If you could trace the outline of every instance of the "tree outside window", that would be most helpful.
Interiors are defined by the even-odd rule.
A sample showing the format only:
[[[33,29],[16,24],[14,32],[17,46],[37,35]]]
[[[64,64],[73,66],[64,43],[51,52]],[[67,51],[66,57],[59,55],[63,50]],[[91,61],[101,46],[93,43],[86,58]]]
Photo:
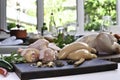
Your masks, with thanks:
[[[85,10],[85,30],[90,31],[92,30],[99,31],[102,23],[102,17],[105,16],[111,16],[113,23],[113,25],[117,24],[116,21],[116,16],[117,18],[116,14],[117,15],[116,11],[117,13],[116,8],[116,0],[85,0],[84,6]]]

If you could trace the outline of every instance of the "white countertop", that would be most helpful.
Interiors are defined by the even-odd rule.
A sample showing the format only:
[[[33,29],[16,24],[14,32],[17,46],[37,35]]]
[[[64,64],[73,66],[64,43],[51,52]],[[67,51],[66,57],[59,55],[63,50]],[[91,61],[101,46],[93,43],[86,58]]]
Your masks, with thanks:
[[[28,46],[19,45],[16,45],[12,46],[0,46],[0,54],[10,54],[10,53],[18,50],[18,48],[26,48]]]
[[[48,78],[34,79],[30,79],[33,80],[120,80],[120,62],[118,65],[118,69],[109,71],[100,72],[92,73],[84,74],[72,75],[68,76],[54,77]],[[18,76],[17,77],[16,73],[12,72],[9,72],[7,76],[8,77],[2,77],[4,76],[0,75],[0,80],[20,80]]]

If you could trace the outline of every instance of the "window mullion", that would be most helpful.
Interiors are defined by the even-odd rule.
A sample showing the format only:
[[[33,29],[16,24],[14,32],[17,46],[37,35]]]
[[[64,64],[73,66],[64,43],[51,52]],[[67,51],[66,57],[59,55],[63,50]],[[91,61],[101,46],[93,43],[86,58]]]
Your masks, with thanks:
[[[43,27],[44,17],[44,0],[37,0],[37,27],[40,32],[41,30],[42,25]]]
[[[84,31],[84,0],[78,0],[76,1],[77,7],[77,24],[79,28],[80,33],[83,33]]]
[[[120,0],[117,0],[117,23],[119,27],[120,24]]]
[[[6,22],[6,0],[0,0],[0,28],[3,29],[7,29]]]

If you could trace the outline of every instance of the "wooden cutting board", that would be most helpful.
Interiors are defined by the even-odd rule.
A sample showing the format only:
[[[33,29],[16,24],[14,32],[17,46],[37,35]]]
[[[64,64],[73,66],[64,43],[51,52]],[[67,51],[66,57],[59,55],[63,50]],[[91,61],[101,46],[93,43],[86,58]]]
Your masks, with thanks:
[[[118,64],[116,62],[106,61],[108,60],[93,59],[94,60],[90,60],[86,61],[82,64],[77,67],[72,66],[74,65],[69,65],[65,62],[67,61],[61,61],[65,64],[64,65],[63,67],[56,67],[50,68],[48,67],[40,68],[33,66],[29,66],[32,64],[30,63],[25,63],[17,64],[13,64],[15,68],[15,71],[18,76],[21,80],[26,80],[30,79],[43,78],[51,77],[64,76],[69,75],[82,74],[95,72],[99,72],[104,71],[113,70],[118,68]]]

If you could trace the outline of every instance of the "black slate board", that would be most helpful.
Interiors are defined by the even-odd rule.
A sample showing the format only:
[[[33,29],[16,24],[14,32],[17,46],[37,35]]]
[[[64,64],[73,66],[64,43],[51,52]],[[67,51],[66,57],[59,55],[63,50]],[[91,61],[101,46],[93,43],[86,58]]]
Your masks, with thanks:
[[[26,80],[31,79],[44,78],[51,77],[64,76],[69,75],[82,74],[95,72],[99,72],[104,71],[113,70],[118,68],[118,64],[115,62],[108,61],[104,60],[96,59],[92,59],[94,60],[89,60],[84,62],[84,63],[77,67],[72,66],[74,65],[69,65],[65,62],[67,61],[63,61],[63,63],[66,65],[62,67],[58,67],[48,68],[49,67],[44,68],[40,68],[33,66],[29,66],[31,65],[30,63],[14,64],[13,64],[15,68],[15,71],[18,76],[21,80]]]
[[[101,59],[111,61],[115,62],[120,63],[120,54],[110,54],[112,55],[108,55],[98,56],[98,59]]]

